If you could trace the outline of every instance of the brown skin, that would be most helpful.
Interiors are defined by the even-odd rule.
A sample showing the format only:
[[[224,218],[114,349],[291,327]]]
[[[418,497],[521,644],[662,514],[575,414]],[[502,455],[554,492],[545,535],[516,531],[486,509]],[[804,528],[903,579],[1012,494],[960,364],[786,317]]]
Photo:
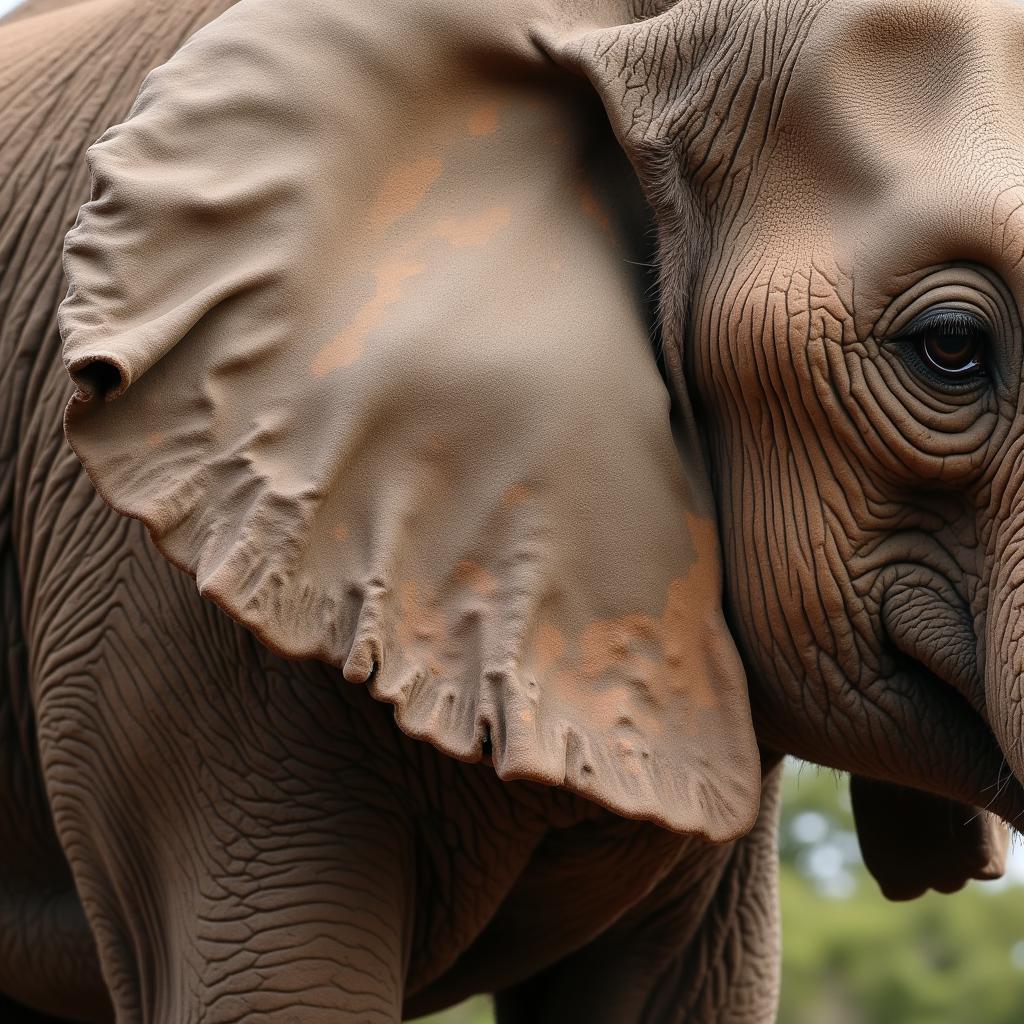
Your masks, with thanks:
[[[19,4],[0,18],[0,23],[7,25],[17,21],[58,10],[65,7],[69,7],[84,0],[22,0]]]
[[[1013,190],[1019,186],[1017,72],[995,39],[1016,38],[1024,27],[1015,4],[913,4],[867,3],[807,18],[807,38],[788,82],[771,159],[755,175],[742,145],[733,154],[699,151],[698,167],[711,168],[709,202],[724,202],[722,164],[729,167],[728,187],[744,194],[712,241],[714,271],[701,283],[695,310],[694,378],[704,403],[712,465],[731,468],[715,477],[720,514],[736,528],[722,532],[734,620],[755,678],[773,681],[753,694],[763,740],[808,758],[995,809],[1012,822],[1021,811],[1019,786],[1006,779],[1003,757],[1020,775],[1018,708],[1003,677],[1016,672],[1013,652],[997,630],[1008,595],[1005,544],[1015,516],[1014,450],[1024,432],[1020,411],[1019,242]],[[973,310],[991,333],[987,371],[958,382],[921,371],[912,346],[895,340],[910,317],[944,305]],[[757,263],[744,256],[770,245],[775,258]],[[816,712],[794,716],[787,709],[812,702]],[[808,126],[824,123],[831,129],[813,136]]]
[[[211,10],[151,4],[24,20],[4,37],[5,52],[24,55],[9,83],[33,114],[12,129],[21,145],[3,150],[15,167],[43,160],[72,134],[76,150],[58,163],[69,180],[28,175],[6,217],[4,238],[30,245],[3,277],[6,392],[13,395],[5,449],[18,467],[7,500],[5,621],[14,632],[9,647],[27,652],[2,689],[26,749],[5,742],[13,779],[6,797],[18,839],[5,844],[4,885],[19,898],[4,930],[3,988],[19,1000],[71,1019],[107,1020],[109,1000],[123,1021],[233,1020],[258,1011],[262,1020],[392,1020],[445,1004],[473,991],[504,989],[502,1016],[541,1019],[576,998],[582,973],[597,1019],[621,1020],[643,1001],[713,1018],[760,1019],[771,1012],[775,994],[774,798],[748,838],[721,846],[622,819],[562,790],[499,780],[487,765],[465,765],[398,731],[389,708],[324,665],[283,661],[197,595],[189,580],[162,560],[139,523],[119,517],[99,499],[60,437],[60,414],[68,396],[53,318],[61,286],[55,246],[86,189],[81,149],[105,127],[123,117],[144,69],[156,64]],[[89,105],[72,133],[52,117],[56,84]],[[66,858],[72,869],[58,925],[70,935],[60,946],[47,907]],[[25,806],[37,807],[39,838],[25,830]],[[68,53],[81,51],[83,71],[67,79]],[[689,952],[719,967],[693,976]],[[147,46],[109,45],[111,35],[144,38]],[[590,979],[592,961],[608,978],[604,991]],[[123,88],[113,97],[87,75]],[[50,233],[38,229],[40,211],[54,222]],[[48,184],[62,199],[56,204],[41,191]],[[607,230],[591,209],[586,223]]]
[[[143,75],[224,4],[90,3],[0,29],[4,138],[0,363],[3,380],[0,576],[7,658],[1,678],[5,820],[0,990],[71,1020],[171,1022],[394,1020],[497,990],[500,1020],[767,1022],[774,1016],[778,946],[774,893],[777,754],[786,751],[877,780],[858,787],[858,823],[882,886],[896,897],[998,871],[1001,835],[970,804],[1018,820],[1024,772],[1014,637],[1021,341],[1019,64],[1024,17],[1013,3],[685,3],[664,13],[612,4],[445,5],[393,4],[385,33],[378,7],[245,0],[153,76],[134,115],[93,150],[93,197],[68,240],[64,355],[78,390],[67,412],[68,435],[100,495],[64,444],[59,423],[71,389],[58,359],[59,241],[88,192],[81,152],[109,125],[123,121]],[[970,312],[986,333],[985,368],[952,381],[898,332],[934,305]],[[630,260],[644,260],[645,218],[626,153],[655,219],[666,390],[658,378]],[[946,831],[950,855],[913,864],[923,835]],[[714,513],[725,567],[724,626]]]

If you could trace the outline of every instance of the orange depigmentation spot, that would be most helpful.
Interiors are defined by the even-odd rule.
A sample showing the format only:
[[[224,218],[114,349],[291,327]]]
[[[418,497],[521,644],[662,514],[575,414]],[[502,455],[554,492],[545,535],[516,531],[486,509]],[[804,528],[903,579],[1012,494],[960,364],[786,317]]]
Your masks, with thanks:
[[[340,524],[335,526],[332,532],[334,537],[340,541],[344,541],[348,539],[349,535],[348,529],[344,524]]]
[[[662,621],[664,654],[671,683],[677,688],[691,694],[697,706],[703,709],[714,707],[718,701],[710,687],[707,673],[694,669],[708,658],[703,649],[704,639],[699,629],[695,630],[694,625],[700,625],[699,610],[695,616],[695,609],[709,607],[695,600],[694,588],[686,586],[685,579],[672,580],[669,586],[667,602]],[[691,573],[700,569],[698,564],[691,569]]]
[[[580,639],[582,659],[581,671],[589,678],[598,678],[611,669],[625,665],[629,660],[636,660],[638,652],[659,640],[659,622],[652,617],[638,614],[616,619],[596,621],[587,626]]]
[[[611,230],[611,220],[607,211],[598,199],[589,185],[583,182],[580,187],[579,193],[581,206],[585,214],[599,226],[602,230],[607,232]]]
[[[456,218],[454,217],[441,219],[434,228],[433,234],[447,241],[455,248],[485,245],[499,231],[508,225],[512,215],[507,207],[494,207],[475,217]]]
[[[431,186],[442,175],[443,161],[438,156],[425,156],[406,164],[397,167],[386,176],[379,188],[369,215],[369,228],[377,234],[388,229],[399,219],[416,208],[424,198]]]
[[[717,527],[712,518],[686,513],[686,525],[696,551],[696,559],[685,577],[670,581],[662,620],[666,663],[674,670],[676,684],[694,695],[697,706],[706,709],[718,705],[718,698],[711,688],[707,672],[692,671],[692,667],[715,656],[707,650],[708,638],[705,634],[701,617],[701,611],[718,607],[721,600],[719,575],[716,560],[718,545]]]
[[[385,315],[389,307],[398,302],[403,296],[403,285],[405,281],[423,273],[426,268],[423,263],[398,261],[382,264],[376,271],[376,290],[345,329],[315,355],[311,368],[315,376],[323,376],[336,369],[350,365],[362,355],[364,341],[368,334],[385,322]]]
[[[616,685],[604,690],[597,689],[587,697],[587,707],[601,728],[621,733],[624,728],[621,723],[623,708],[631,708],[628,730],[630,738],[639,735],[654,736],[663,730],[663,723],[657,711],[648,707],[646,700],[646,687],[642,684],[638,686],[634,681],[620,685]],[[638,689],[641,695],[636,694]]]
[[[527,484],[523,483],[517,483],[507,489],[503,497],[503,504],[509,507],[515,507],[525,502],[531,495],[531,491]]]
[[[398,641],[405,654],[415,659],[421,659],[431,676],[443,676],[447,674],[442,652],[446,638],[446,623],[443,615],[422,592],[417,582],[406,580],[398,585],[399,608]]]
[[[462,560],[456,567],[454,575],[457,582],[467,587],[480,596],[485,597],[493,596],[497,587],[497,581],[488,571],[478,564],[469,560]]]
[[[537,627],[534,638],[534,647],[537,671],[545,674],[561,661],[565,653],[565,640],[560,630],[551,623],[541,622]]]
[[[467,127],[470,135],[477,137],[494,133],[498,128],[498,104],[494,102],[489,102],[480,105],[471,113],[467,123]]]
[[[715,691],[716,631],[705,615],[720,605],[719,578],[715,558],[717,539],[714,521],[687,514],[687,524],[697,557],[684,576],[668,581],[664,606],[660,615],[635,614],[592,621],[583,630],[568,661],[561,647],[556,658],[544,657],[544,644],[537,638],[534,642],[538,667],[548,685],[560,688],[583,699],[596,724],[606,729],[619,722],[638,729],[642,736],[661,730],[664,716],[661,710],[680,700],[696,711],[706,711],[720,705],[720,695]],[[698,718],[690,716],[688,724],[694,731],[700,728]]]
[[[164,441],[164,435],[159,432],[146,434],[145,441],[146,448],[152,449],[159,446]]]

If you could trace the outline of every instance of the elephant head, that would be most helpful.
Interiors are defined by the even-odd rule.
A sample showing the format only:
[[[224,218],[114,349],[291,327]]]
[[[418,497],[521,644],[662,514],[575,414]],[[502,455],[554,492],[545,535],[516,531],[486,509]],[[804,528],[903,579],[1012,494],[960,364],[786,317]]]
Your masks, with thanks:
[[[66,432],[103,498],[146,525],[163,554],[195,578],[200,591],[283,656],[320,658],[394,707],[399,727],[462,760],[490,759],[501,777],[562,785],[621,813],[725,842],[750,828],[759,803],[760,746],[995,812],[1013,822],[1024,807],[1020,555],[1024,533],[1020,305],[1024,298],[1024,84],[1015,55],[1024,41],[1024,12],[1006,1],[685,0],[672,6],[613,0],[441,4],[242,0],[149,76],[130,116],[92,147],[93,194],[65,244],[70,291],[59,318],[76,393],[67,410]],[[958,859],[965,873],[991,871],[991,856]],[[955,834],[968,846],[991,842],[984,830]],[[857,801],[869,821],[876,790]]]

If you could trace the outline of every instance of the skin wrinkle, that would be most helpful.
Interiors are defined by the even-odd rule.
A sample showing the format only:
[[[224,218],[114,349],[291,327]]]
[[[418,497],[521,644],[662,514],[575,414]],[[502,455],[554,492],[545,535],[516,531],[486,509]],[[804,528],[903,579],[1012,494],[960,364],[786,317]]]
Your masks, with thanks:
[[[740,461],[736,452],[730,451],[728,457],[724,456],[719,456],[719,461],[723,464],[728,464],[735,465],[737,461]],[[730,418],[734,421],[742,421],[742,410],[732,409],[730,413]],[[745,511],[741,518],[744,521],[750,521],[751,517]],[[809,436],[804,432],[799,430],[795,433],[799,436]],[[739,560],[744,556],[737,556],[737,562],[734,564],[744,564]],[[847,531],[840,532],[840,536],[847,536]],[[751,550],[755,551],[759,550],[755,544]],[[943,471],[944,474],[949,472],[946,468]],[[944,464],[948,464],[948,460],[944,459]],[[825,398],[831,397],[826,393]],[[869,416],[873,416],[873,413],[868,413]],[[726,518],[730,518],[727,513]],[[737,301],[743,301],[741,298]],[[746,492],[746,486],[743,491]],[[865,421],[870,423],[870,420]],[[751,606],[756,606],[756,602],[755,604]],[[833,461],[834,464],[834,456]]]
[[[69,241],[68,342],[97,354],[115,334],[132,384],[115,402],[71,405],[70,435],[106,500],[149,524],[160,549],[253,634],[220,613],[159,558],[138,521],[120,519],[93,495],[55,428],[69,387],[58,366],[52,318],[61,276],[32,239],[59,235],[85,193],[84,179],[51,182],[106,125],[123,118],[144,69],[165,58],[202,12],[143,0],[146,47],[135,59],[135,16],[111,3],[68,16],[49,60],[71,72],[66,89],[41,71],[39,109],[68,114],[66,152],[23,141],[32,199],[1,242],[15,254],[17,300],[0,342],[14,402],[12,525],[34,710],[60,856],[68,856],[111,996],[124,1020],[238,1022],[255,1008],[270,1020],[397,1019],[490,987],[502,988],[502,1021],[563,1019],[587,1004],[593,1020],[768,1022],[777,988],[771,764],[757,824],[744,840],[758,804],[744,675],[719,612],[718,545],[725,561],[726,614],[743,653],[760,744],[1016,816],[1022,798],[1002,755],[1020,764],[1019,358],[999,349],[1001,379],[981,421],[969,400],[939,393],[873,331],[917,283],[985,297],[1006,349],[1019,348],[1012,164],[1020,142],[1012,12],[994,3],[923,0],[901,21],[898,3],[695,1],[635,20],[633,11],[566,7],[548,30],[544,4],[491,11],[484,5],[395,5],[386,40],[370,8],[246,0],[193,42],[147,86],[143,108],[95,151],[99,188],[117,211],[109,222],[93,206]],[[565,64],[595,84],[658,221],[661,340],[677,406],[679,449],[665,442],[668,405],[623,267],[626,186],[593,208],[583,184],[622,175],[590,105],[565,97]],[[212,190],[205,208],[219,232],[192,241],[197,205],[177,185],[227,165],[243,145],[265,168],[302,166],[245,218],[232,190]],[[187,291],[241,252],[237,289],[192,323],[124,322],[175,281]],[[934,582],[974,619],[953,649],[922,595]],[[101,53],[117,95],[93,107],[89,60],[60,61],[79,35]],[[325,254],[253,277],[252,253]],[[297,410],[272,421],[259,415],[268,383]],[[415,127],[424,110],[445,118],[445,152]],[[211,378],[202,402],[173,406],[181,380]],[[974,871],[950,853],[949,865],[919,871],[923,885]],[[714,838],[717,843],[622,819],[592,802]],[[969,708],[960,653],[989,683]],[[659,772],[633,773],[643,745],[657,746]],[[942,53],[899,75],[903,50]],[[486,725],[502,779],[478,759]],[[898,653],[886,613],[912,624]],[[207,60],[217,65],[217,89],[194,87]],[[501,54],[501,82],[474,80]],[[543,235],[545,260],[533,260],[528,238]],[[117,216],[139,229],[110,241]],[[516,674],[532,655],[535,691]],[[969,854],[977,837],[967,829],[952,841]],[[167,185],[154,205],[146,173]],[[894,849],[875,868],[899,874]]]
[[[162,935],[169,930],[168,916],[157,902],[142,911],[143,921],[135,920],[127,930],[133,937],[127,942],[124,937],[124,930],[112,924],[106,934],[111,944],[129,950],[128,959],[134,956],[147,962],[134,981],[129,978],[125,983],[125,992],[118,992],[124,1006],[131,1006],[137,998],[145,1008],[145,1017],[178,1017],[184,999],[203,993],[211,1001],[206,1009],[207,1017],[228,1020],[238,1019],[238,1003],[232,1003],[234,991],[244,990],[249,976],[243,967],[228,967],[229,960],[211,951],[196,952],[195,939],[186,935],[173,937],[166,947],[155,941],[149,957],[141,947],[147,933],[156,932]],[[210,828],[215,822],[203,819],[208,815],[218,818],[217,810],[222,804],[216,797],[216,787],[225,783],[231,772],[233,761],[251,761],[249,750],[252,739],[242,743],[239,729],[229,727],[225,735],[216,727],[208,741],[215,745],[228,737],[223,762],[208,749],[204,738],[196,737],[196,745],[205,751],[198,755],[200,762],[209,765],[210,775],[204,777],[203,784],[212,786],[209,800],[200,801],[197,807],[182,806],[177,800],[162,804],[168,816],[177,819],[183,816],[197,821],[196,829],[188,829],[179,837],[160,833],[158,846],[177,849],[182,842],[185,855],[179,857],[169,854],[164,857],[140,856],[139,863],[149,862],[157,875],[166,874],[170,880],[193,877],[200,879],[210,870],[209,858],[217,859],[217,841],[211,844],[203,826]],[[240,713],[244,722],[258,722],[266,714],[265,705],[255,706],[233,694],[223,705],[232,717]],[[171,978],[169,986],[161,977],[163,966],[177,957],[194,975],[193,979],[178,987]],[[174,669],[175,658],[171,658],[166,664],[156,685],[162,690],[177,693],[186,682]],[[178,709],[173,706],[160,706],[159,717],[166,720],[202,718],[204,714],[201,701],[196,708]],[[379,972],[353,967],[354,978],[346,987],[350,997],[365,991],[366,979],[379,980]],[[288,759],[282,763],[286,777],[304,778],[311,767],[304,757]],[[331,958],[317,955],[313,944],[308,941],[297,944],[295,948],[307,954],[307,970],[314,971],[318,965],[331,963]],[[223,876],[232,882],[233,894],[228,896],[228,902],[245,896],[247,879],[237,877],[229,867]],[[294,998],[293,1005],[311,1009],[319,1003],[320,990],[313,984],[307,988],[305,998]],[[146,705],[149,680],[140,676],[140,687],[130,694],[129,705]],[[175,749],[180,740],[172,729],[160,734],[166,736],[169,744],[167,762],[174,764],[183,754]],[[196,912],[195,896],[179,904],[171,915],[185,918]],[[158,772],[145,780],[152,792],[162,792],[169,783]],[[308,856],[316,847],[316,840],[296,846],[293,839],[290,849],[292,855]],[[410,984],[423,985],[423,971],[436,971],[441,968],[436,964],[425,968],[413,968]],[[147,731],[148,712],[141,714],[137,711],[131,717],[135,728]],[[274,762],[256,765],[253,777],[260,778],[274,769]],[[365,890],[367,875],[357,864],[350,869],[351,876],[360,880]],[[258,926],[269,941],[278,933],[270,923]],[[126,864],[118,860],[112,873],[130,877]],[[130,668],[127,662],[116,665],[111,675],[115,679]],[[237,825],[242,834],[250,833],[254,825],[243,818]],[[258,807],[274,806],[273,798],[261,792]],[[367,1012],[365,1003],[353,1001],[349,1008],[362,1015]],[[146,887],[145,878],[130,878],[128,888]],[[187,892],[188,886],[172,880],[168,883],[172,891]],[[84,864],[95,857],[86,849],[76,858]],[[128,774],[127,766],[109,769],[112,776]],[[320,903],[326,910],[342,905],[328,899]],[[305,830],[310,827],[300,821],[287,830],[294,836],[294,828]],[[265,967],[272,971],[282,961],[266,960]],[[102,917],[112,920],[123,914],[123,908]],[[141,750],[132,748],[128,761],[141,757]],[[260,990],[269,997],[274,987],[263,983]],[[128,835],[130,831],[125,820],[117,833]],[[115,793],[106,793],[104,800],[117,802]],[[469,935],[473,935],[473,926],[467,923],[462,929]],[[271,1001],[264,1005],[269,1009],[277,1009],[281,1004]],[[213,828],[221,842],[225,839],[221,828]],[[215,890],[212,895],[223,902],[224,893]],[[395,1011],[393,1006],[380,1012],[386,1017]],[[508,490],[514,494],[520,485],[513,482]],[[388,937],[382,933],[374,939],[385,943]],[[351,943],[351,949],[367,948],[361,943]],[[90,714],[86,704],[79,709],[79,714]],[[712,593],[709,606],[717,605],[717,597]],[[276,907],[277,912],[288,910],[292,904]],[[78,757],[88,759],[88,751],[80,751]],[[201,921],[209,911],[205,910],[198,914]],[[212,935],[220,925],[214,919]],[[261,851],[254,856],[264,858],[268,853]],[[295,805],[295,794],[291,792],[291,803]],[[203,851],[201,856],[191,855],[197,850]],[[269,462],[261,458],[261,465],[268,466]],[[329,773],[317,785],[323,786]],[[519,507],[517,499],[512,502],[512,507]],[[208,674],[200,667],[199,676]],[[492,799],[483,803],[498,804]],[[541,817],[549,818],[550,810]],[[217,972],[224,972],[218,981]],[[97,882],[102,889],[102,878]],[[267,435],[264,443],[272,439]],[[151,565],[146,572],[154,571]],[[219,700],[214,706],[222,706]]]

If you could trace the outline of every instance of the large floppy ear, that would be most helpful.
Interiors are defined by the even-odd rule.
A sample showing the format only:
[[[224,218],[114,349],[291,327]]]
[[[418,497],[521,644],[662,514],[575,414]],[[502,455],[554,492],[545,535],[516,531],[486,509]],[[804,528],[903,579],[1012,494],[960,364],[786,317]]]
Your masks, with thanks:
[[[530,0],[502,3],[345,0],[241,0],[149,76],[129,117],[90,149],[94,192],[65,243],[70,292],[60,314],[66,363],[78,389],[65,414],[68,437],[102,496],[118,511],[141,520],[167,558],[196,577],[199,590],[283,656],[323,659],[394,707],[400,728],[463,760],[491,758],[500,777],[562,785],[619,812],[724,842],[748,830],[757,813],[759,767],[742,666],[723,618],[718,541],[709,490],[685,406],[677,406],[681,436],[673,438],[671,400],[658,371],[636,262],[644,208],[635,179],[587,78],[545,53],[539,41],[591,37],[628,13],[603,0],[585,23],[567,24],[563,2]]]
[[[866,865],[887,898],[896,901],[915,899],[930,888],[943,893],[958,892],[970,879],[987,880],[999,878],[1004,874],[1009,840],[1009,830],[997,817],[984,810],[947,799],[893,784],[852,776],[850,782],[851,801],[861,850]]]

